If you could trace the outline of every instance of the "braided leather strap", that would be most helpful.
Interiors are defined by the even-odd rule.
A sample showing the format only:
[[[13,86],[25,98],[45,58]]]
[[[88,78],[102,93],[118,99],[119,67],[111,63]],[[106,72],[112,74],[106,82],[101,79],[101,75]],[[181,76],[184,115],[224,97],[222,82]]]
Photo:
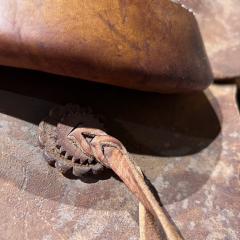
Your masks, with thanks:
[[[80,147],[82,152],[90,157],[94,157],[98,161],[105,166],[112,169],[123,181],[130,190],[138,199],[143,205],[147,209],[160,221],[167,235],[168,239],[175,240],[181,240],[182,238],[178,233],[165,214],[163,210],[158,203],[146,184],[141,173],[136,165],[131,160],[127,151],[121,142],[115,138],[106,134],[104,131],[96,129],[88,128],[75,128],[68,136],[68,138],[72,138]]]
[[[88,156],[96,159],[106,167],[110,168],[108,160],[106,157],[108,154],[110,152],[105,149],[107,148],[114,148],[118,150],[119,154],[127,154],[127,152],[125,148],[121,142],[117,139],[109,135],[108,135],[103,131],[98,129],[90,128],[77,128],[71,132],[68,136],[70,138],[74,138],[74,140],[78,142],[82,152]],[[88,140],[86,139],[90,139],[90,141]]]
[[[101,130],[102,126],[96,118],[91,113],[82,111],[79,107],[68,105],[67,106],[55,109],[46,120],[41,122],[39,126],[39,141],[44,150],[45,157],[49,164],[55,166],[58,170],[64,174],[69,172],[76,176],[85,176],[85,174],[97,174],[106,167],[111,169],[119,176],[129,189],[138,199],[147,210],[159,220],[169,240],[178,240],[182,239],[174,227],[171,223],[145,182],[141,172],[131,159],[126,149],[120,141]],[[142,218],[145,222],[145,211],[143,211]],[[86,128],[86,126],[91,126],[91,128]]]

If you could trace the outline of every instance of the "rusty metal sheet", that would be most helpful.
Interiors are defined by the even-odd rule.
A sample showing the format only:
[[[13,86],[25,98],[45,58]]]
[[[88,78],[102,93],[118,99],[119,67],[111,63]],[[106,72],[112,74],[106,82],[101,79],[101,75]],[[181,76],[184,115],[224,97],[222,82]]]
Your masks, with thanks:
[[[103,114],[108,132],[122,140],[138,164],[154,186],[165,208],[185,239],[212,240],[225,239],[238,240],[240,235],[239,227],[240,219],[239,161],[240,157],[240,125],[238,109],[236,103],[236,87],[232,85],[213,85],[206,92],[181,96],[176,94],[172,96],[137,92],[85,83],[75,88],[68,79],[51,88],[55,80],[43,82],[46,75],[41,75],[41,87],[38,82],[22,85],[29,91],[17,87],[19,81],[21,85],[24,79],[40,77],[15,74],[9,71],[0,76],[2,87],[11,91],[0,90],[0,216],[0,232],[2,240],[34,239],[49,240],[69,239],[98,240],[108,239],[137,240],[139,236],[138,221],[138,203],[122,182],[110,174],[100,181],[87,182],[65,178],[43,160],[42,152],[38,145],[38,124],[41,120],[56,103],[72,100]],[[70,97],[80,89],[81,94]],[[21,94],[12,93],[15,84],[15,91]],[[36,95],[31,97],[24,95]]]
[[[178,0],[188,8],[192,9],[195,13],[200,29],[210,62],[212,67],[213,73],[215,78],[220,79],[234,78],[235,77],[240,76],[240,16],[240,4],[239,0],[214,0],[216,1],[208,0]]]

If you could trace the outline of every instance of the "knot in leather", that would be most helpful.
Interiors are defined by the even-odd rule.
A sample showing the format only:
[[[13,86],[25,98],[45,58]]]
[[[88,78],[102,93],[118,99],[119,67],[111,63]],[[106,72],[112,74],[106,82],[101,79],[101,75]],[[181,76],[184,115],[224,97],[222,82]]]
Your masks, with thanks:
[[[88,156],[94,158],[106,167],[110,167],[108,163],[107,155],[114,149],[118,149],[118,154],[125,154],[126,150],[122,143],[117,139],[109,135],[103,131],[98,129],[90,128],[75,128],[68,136],[68,137],[73,138],[78,143],[81,148],[82,152]]]

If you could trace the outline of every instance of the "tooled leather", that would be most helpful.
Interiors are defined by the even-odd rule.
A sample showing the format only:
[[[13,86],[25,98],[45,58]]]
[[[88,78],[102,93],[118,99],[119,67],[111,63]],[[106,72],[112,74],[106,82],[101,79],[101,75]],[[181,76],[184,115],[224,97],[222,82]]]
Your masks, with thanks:
[[[103,128],[102,124],[99,121],[89,110],[87,111],[80,108],[79,106],[69,104],[63,107],[57,107],[52,110],[47,118],[42,121],[39,126],[39,141],[44,150],[43,152],[45,158],[49,164],[55,166],[58,170],[64,174],[69,175],[72,171],[72,175],[79,176],[90,173],[97,174],[103,170],[104,168],[95,158],[82,149],[80,144],[72,139],[71,139],[70,135],[74,127],[80,128],[83,126],[89,126]]]

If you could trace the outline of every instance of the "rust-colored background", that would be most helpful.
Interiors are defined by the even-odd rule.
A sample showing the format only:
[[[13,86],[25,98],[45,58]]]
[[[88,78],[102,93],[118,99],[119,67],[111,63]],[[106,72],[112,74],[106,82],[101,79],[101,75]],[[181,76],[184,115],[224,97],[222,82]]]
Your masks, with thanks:
[[[43,240],[76,239],[93,240],[137,240],[139,236],[138,221],[138,202],[120,181],[110,174],[105,176],[105,180],[89,183],[63,177],[57,170],[48,166],[45,162],[38,144],[37,125],[53,106],[69,102],[78,103],[84,107],[91,107],[94,112],[102,114],[108,132],[121,140],[154,186],[165,208],[185,239],[212,240],[226,239],[238,240],[240,235],[239,229],[240,221],[240,192],[239,188],[240,154],[240,129],[239,112],[236,101],[236,85],[213,85],[203,93],[170,96],[125,90],[107,86],[84,82],[76,87],[75,80],[47,74],[1,68],[0,73],[1,90],[0,95],[0,162],[0,240],[14,240],[31,239]]]
[[[240,4],[239,0],[179,0],[179,2],[183,4],[188,8],[192,9],[198,22],[199,26],[203,39],[211,65],[214,77],[219,80],[224,80],[234,78],[240,76],[240,8]]]

